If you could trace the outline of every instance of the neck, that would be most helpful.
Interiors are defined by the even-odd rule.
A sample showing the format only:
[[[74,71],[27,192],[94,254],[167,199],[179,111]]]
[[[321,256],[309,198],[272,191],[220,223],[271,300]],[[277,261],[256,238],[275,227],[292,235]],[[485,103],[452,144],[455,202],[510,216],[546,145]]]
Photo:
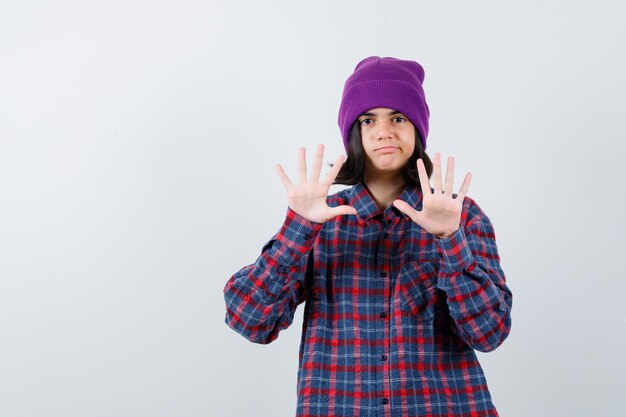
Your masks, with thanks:
[[[400,175],[387,176],[389,177],[381,176],[376,176],[372,178],[365,177],[364,182],[373,198],[381,210],[384,210],[391,205],[393,201],[399,197],[406,185],[406,180]]]

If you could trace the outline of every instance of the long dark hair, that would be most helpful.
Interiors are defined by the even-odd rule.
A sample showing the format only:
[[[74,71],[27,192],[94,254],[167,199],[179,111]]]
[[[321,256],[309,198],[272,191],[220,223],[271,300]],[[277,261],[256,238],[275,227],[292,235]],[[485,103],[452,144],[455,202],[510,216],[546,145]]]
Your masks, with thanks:
[[[357,119],[350,129],[347,158],[335,179],[334,184],[354,185],[364,179],[366,156],[363,147],[359,122]],[[402,173],[408,185],[414,185],[421,189],[416,163],[419,158],[423,160],[429,179],[433,170],[433,164],[423,148],[419,134],[415,128],[415,148],[413,153],[403,168]]]

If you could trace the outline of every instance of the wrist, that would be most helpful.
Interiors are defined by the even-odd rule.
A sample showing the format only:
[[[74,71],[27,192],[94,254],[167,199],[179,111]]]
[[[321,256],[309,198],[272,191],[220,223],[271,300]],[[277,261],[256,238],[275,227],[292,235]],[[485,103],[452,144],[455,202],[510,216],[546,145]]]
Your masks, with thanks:
[[[459,228],[458,226],[456,229],[450,232],[447,232],[434,235],[439,239],[446,239],[453,235]]]

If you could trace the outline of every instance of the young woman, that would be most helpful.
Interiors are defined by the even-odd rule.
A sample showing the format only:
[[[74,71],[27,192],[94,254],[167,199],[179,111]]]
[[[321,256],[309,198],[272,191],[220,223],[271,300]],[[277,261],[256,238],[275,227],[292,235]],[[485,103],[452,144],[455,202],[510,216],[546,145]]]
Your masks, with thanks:
[[[324,148],[319,145],[309,173],[304,148],[299,149],[297,181],[292,182],[279,164],[276,169],[289,195],[287,215],[279,231],[263,248],[257,260],[234,274],[224,287],[227,325],[255,343],[270,343],[292,322],[296,306],[306,301],[299,358],[297,416],[474,416],[498,416],[474,350],[493,351],[508,337],[511,326],[512,295],[505,282],[491,222],[474,200],[466,196],[472,175],[468,172],[458,194],[453,194],[454,158],[448,158],[445,184],[442,178],[440,155],[435,152],[433,164],[425,153],[429,113],[422,86],[424,71],[417,62],[392,58],[369,57],[360,62],[345,84],[339,115],[339,124],[348,158],[339,157],[325,177],[321,178]],[[328,197],[329,188],[333,183],[353,185]]]

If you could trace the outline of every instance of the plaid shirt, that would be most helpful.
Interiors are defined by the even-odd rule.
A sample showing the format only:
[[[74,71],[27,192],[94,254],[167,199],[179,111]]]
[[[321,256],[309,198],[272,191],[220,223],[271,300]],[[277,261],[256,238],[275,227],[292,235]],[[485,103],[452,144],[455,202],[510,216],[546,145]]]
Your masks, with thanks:
[[[264,344],[271,342],[292,323],[295,308],[306,300],[299,357],[297,416],[403,417],[424,416],[497,416],[483,372],[474,351],[491,352],[506,339],[510,331],[512,298],[499,262],[493,226],[487,216],[471,198],[465,196],[459,230],[447,238],[440,239],[429,233],[393,206],[381,211],[363,184],[359,183],[328,197],[329,207],[347,204],[356,208],[358,215],[340,216],[323,224],[311,222],[289,209],[284,223],[278,232],[264,247],[256,262],[243,268],[232,276],[225,286],[226,324],[251,341]],[[421,211],[422,194],[418,187],[407,186],[399,198]]]

